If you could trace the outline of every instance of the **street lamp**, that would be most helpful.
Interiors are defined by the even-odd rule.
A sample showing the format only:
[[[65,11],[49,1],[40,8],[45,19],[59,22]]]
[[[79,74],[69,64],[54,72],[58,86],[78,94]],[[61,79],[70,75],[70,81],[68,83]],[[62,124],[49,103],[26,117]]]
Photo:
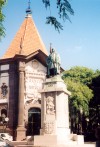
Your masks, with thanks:
[[[86,121],[86,133],[88,131],[88,127],[89,119],[87,116]]]

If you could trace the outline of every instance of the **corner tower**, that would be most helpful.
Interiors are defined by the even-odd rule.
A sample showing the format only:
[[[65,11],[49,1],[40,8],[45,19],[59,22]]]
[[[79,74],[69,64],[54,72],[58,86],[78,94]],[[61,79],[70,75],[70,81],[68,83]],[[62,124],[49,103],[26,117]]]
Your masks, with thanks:
[[[7,50],[3,56],[0,60],[0,112],[3,108],[4,109],[6,113],[5,114],[9,119],[8,127],[7,129],[11,131],[11,133],[15,139],[13,140],[21,140],[25,139],[26,135],[26,132],[28,132],[27,135],[31,129],[30,130],[26,129],[26,125],[28,121],[30,111],[37,110],[40,114],[41,106],[41,95],[38,90],[41,90],[43,82],[45,81],[47,69],[46,63],[46,59],[48,54],[44,44],[40,36],[38,31],[32,18],[32,12],[30,8],[30,0],[29,3],[28,7],[26,11],[26,16],[23,22],[11,43]],[[2,94],[1,89],[4,82],[7,88],[7,93],[5,96],[5,101],[2,99],[4,98]],[[34,109],[37,108],[39,109]],[[32,131],[31,134],[33,133]]]

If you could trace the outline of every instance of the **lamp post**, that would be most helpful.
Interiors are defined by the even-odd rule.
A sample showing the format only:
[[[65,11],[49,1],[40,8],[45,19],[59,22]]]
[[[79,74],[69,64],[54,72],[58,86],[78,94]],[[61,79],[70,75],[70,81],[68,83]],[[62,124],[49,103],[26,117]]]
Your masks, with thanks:
[[[88,132],[88,128],[89,118],[87,116],[86,121],[86,134]]]

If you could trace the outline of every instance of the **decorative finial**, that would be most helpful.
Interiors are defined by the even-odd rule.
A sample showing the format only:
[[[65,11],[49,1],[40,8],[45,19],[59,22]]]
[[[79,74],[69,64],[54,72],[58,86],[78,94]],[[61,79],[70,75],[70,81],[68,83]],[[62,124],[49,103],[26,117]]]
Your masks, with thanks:
[[[32,14],[32,11],[30,7],[30,2],[31,4],[30,0],[29,0],[28,5],[28,9],[27,7],[26,12],[27,16],[28,14]]]

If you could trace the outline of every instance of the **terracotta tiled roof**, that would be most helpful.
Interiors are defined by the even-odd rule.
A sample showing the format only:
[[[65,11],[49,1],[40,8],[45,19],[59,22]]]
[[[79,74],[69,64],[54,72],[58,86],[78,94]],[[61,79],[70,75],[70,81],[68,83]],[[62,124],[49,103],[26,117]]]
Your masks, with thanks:
[[[43,52],[47,55],[47,51],[42,41],[37,29],[31,16],[32,15],[28,15],[25,19],[16,35],[9,47],[8,49],[2,58],[3,59],[8,58],[12,58],[17,54],[24,55],[28,55],[35,52],[36,51],[40,49]]]

